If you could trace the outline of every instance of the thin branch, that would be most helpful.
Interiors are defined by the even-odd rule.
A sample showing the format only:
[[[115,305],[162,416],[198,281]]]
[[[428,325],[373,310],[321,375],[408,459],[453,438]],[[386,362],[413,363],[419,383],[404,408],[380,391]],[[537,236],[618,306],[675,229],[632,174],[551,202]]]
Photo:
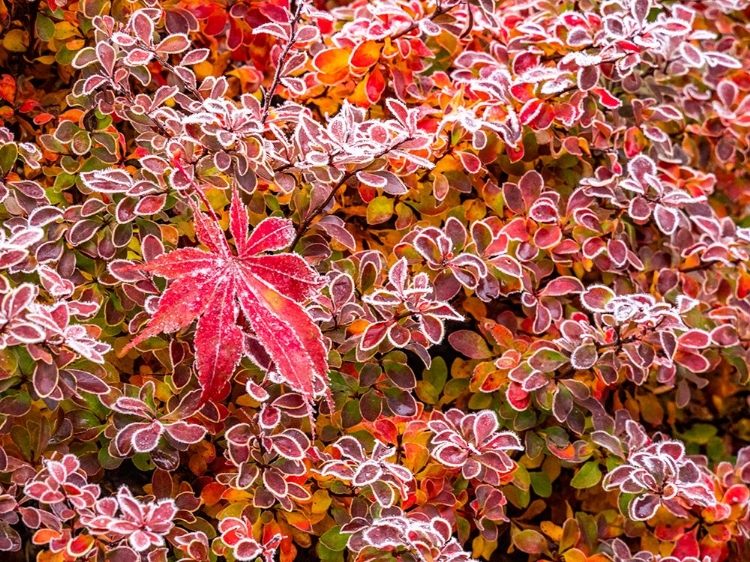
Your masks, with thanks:
[[[301,222],[296,235],[290,247],[293,249],[309,227],[314,219],[324,210],[334,197],[337,191],[360,171],[363,171],[367,166],[364,168],[346,172],[342,178],[331,190],[326,199],[304,218]],[[372,158],[372,162],[387,155],[390,151],[398,149],[404,143],[411,139],[407,138],[390,147]]]
[[[145,111],[141,114],[148,118],[151,123],[155,126],[161,135],[167,138],[171,138],[171,135],[164,126],[160,123],[148,113]],[[133,106],[137,104],[132,94],[129,90],[124,90],[126,100]]]
[[[466,0],[467,20],[466,26],[459,37],[459,40],[462,40],[469,36],[474,26],[474,18],[473,14],[469,0]]]
[[[203,101],[203,97],[198,90],[181,78],[180,74],[176,72],[176,68],[164,58],[159,55],[153,50],[149,48],[146,44],[141,42],[141,45],[152,53],[157,61],[161,65],[177,77],[178,77],[185,87],[199,102]]]
[[[401,31],[389,37],[390,40],[393,41],[402,37],[410,33],[419,27],[422,20],[412,22],[408,27]],[[449,7],[451,8],[444,8],[438,4],[437,8],[435,10],[426,20],[432,21],[436,19],[440,16],[450,11],[454,6]]]
[[[316,216],[321,213],[334,197],[336,192],[348,181],[355,176],[358,170],[345,173],[341,180],[331,189],[331,191],[324,201],[303,219],[299,226],[295,238],[289,247],[293,249],[309,227]]]
[[[189,175],[179,160],[175,156],[172,159],[172,164],[185,176],[199,200],[205,205],[213,221],[220,226],[220,222],[212,206],[193,178]]]
[[[297,26],[301,18],[302,13],[302,9],[304,2],[300,1],[297,5],[294,16],[291,22],[291,26],[290,37],[282,53],[279,58],[271,85],[264,95],[262,112],[261,117],[261,123],[264,124],[267,120],[271,105],[271,101],[280,82],[282,77],[281,75],[284,63],[291,50],[296,40]]]

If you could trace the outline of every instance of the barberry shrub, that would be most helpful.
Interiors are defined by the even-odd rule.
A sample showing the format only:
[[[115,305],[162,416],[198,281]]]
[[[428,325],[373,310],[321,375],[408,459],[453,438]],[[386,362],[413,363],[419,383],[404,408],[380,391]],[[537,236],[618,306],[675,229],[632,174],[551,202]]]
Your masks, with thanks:
[[[68,562],[379,561],[717,562],[750,559],[750,270],[750,1],[721,0],[0,0],[0,549],[10,561]]]

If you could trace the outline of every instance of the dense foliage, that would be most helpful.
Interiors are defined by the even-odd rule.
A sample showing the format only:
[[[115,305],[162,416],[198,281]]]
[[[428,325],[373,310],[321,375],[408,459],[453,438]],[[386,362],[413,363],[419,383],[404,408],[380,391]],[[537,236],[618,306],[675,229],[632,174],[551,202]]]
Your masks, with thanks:
[[[750,136],[750,1],[741,0],[355,0],[351,3],[252,0],[0,0],[0,547],[12,560],[126,562],[246,560],[400,561],[709,562],[750,559],[750,298]]]

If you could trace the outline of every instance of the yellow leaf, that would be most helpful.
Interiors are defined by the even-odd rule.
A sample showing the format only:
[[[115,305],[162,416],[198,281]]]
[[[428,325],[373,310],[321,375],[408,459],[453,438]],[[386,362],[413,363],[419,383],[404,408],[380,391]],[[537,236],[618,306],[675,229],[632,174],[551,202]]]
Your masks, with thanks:
[[[328,493],[324,490],[317,490],[313,495],[313,499],[311,509],[313,513],[326,513],[331,503],[331,499]]]
[[[405,443],[404,446],[406,453],[403,463],[405,467],[411,469],[415,474],[420,469],[426,465],[429,459],[429,452],[425,447],[415,443]]]
[[[474,199],[466,202],[462,205],[466,208],[466,217],[470,222],[481,220],[486,216],[486,204],[482,201],[478,199]]]
[[[79,35],[79,31],[77,27],[66,21],[62,21],[55,25],[55,29],[54,38],[61,41]]]
[[[247,506],[251,505],[251,501],[238,501],[235,503],[231,503],[225,508],[218,512],[215,517],[218,519],[223,519],[227,517],[235,517],[240,518],[244,510]]]
[[[481,552],[481,557],[486,560],[490,560],[492,555],[497,548],[497,541],[488,541],[484,541],[483,549]]]
[[[643,419],[653,425],[659,425],[662,423],[664,415],[664,410],[658,398],[652,394],[645,394],[636,398],[641,408],[641,414]]]
[[[179,237],[179,233],[177,229],[173,226],[169,225],[160,225],[160,228],[163,239],[173,244],[173,245],[177,245]]]
[[[37,562],[63,562],[65,558],[63,552],[56,553],[46,550],[41,550],[37,555]]]
[[[468,297],[464,302],[464,310],[477,320],[487,317],[487,308],[485,304],[479,299],[475,297]]]
[[[198,79],[202,80],[209,76],[215,76],[215,71],[214,67],[211,62],[207,61],[203,61],[197,64],[192,67]]]
[[[563,558],[565,562],[586,562],[587,556],[583,552],[578,549],[572,549],[567,551],[563,554]]]
[[[260,404],[248,395],[239,395],[235,401],[237,405],[244,407],[259,408]]]
[[[399,54],[399,50],[398,46],[389,39],[387,39],[383,48],[383,53],[386,58],[390,58],[398,54]]]
[[[481,535],[475,538],[472,542],[472,557],[476,558],[481,555],[485,545],[485,541]]]
[[[540,525],[541,530],[548,536],[556,542],[560,541],[563,535],[563,529],[550,521],[543,521]]]
[[[29,45],[29,37],[26,31],[19,29],[13,29],[7,33],[3,39],[3,47],[8,51],[16,53],[21,53],[26,51]]]

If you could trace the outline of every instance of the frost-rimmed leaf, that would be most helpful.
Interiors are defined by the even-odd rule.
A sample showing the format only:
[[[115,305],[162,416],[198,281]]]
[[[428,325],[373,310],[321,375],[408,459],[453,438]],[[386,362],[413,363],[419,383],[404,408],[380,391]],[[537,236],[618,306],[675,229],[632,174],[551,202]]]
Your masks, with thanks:
[[[237,255],[233,254],[223,232],[200,211],[195,211],[196,235],[209,251],[192,248],[182,248],[160,255],[150,262],[136,267],[140,271],[149,272],[173,280],[161,298],[157,309],[144,330],[123,349],[123,353],[156,334],[182,329],[198,319],[196,334],[196,362],[205,400],[219,398],[225,393],[234,370],[244,352],[243,333],[237,323],[241,313],[271,359],[280,378],[294,390],[311,399],[326,391],[327,371],[327,355],[318,326],[311,320],[301,303],[318,293],[323,285],[322,279],[297,254],[258,255],[287,247],[296,234],[290,220],[277,218],[265,218],[247,238],[247,213],[235,188],[231,205],[230,230],[236,243]]]

